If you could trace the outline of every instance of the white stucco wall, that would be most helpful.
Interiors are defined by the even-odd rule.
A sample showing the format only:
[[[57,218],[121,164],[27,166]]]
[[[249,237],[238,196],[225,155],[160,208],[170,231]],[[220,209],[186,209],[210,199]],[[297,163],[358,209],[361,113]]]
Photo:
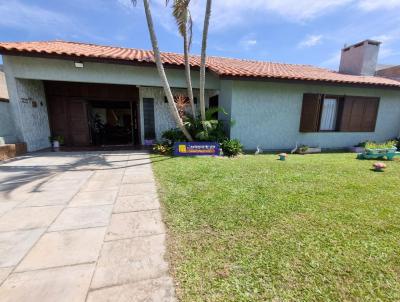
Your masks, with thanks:
[[[16,81],[17,87],[19,112],[21,119],[21,128],[23,137],[23,141],[27,143],[28,147],[28,152],[50,147],[49,139],[50,133],[46,100],[42,81],[17,79]],[[37,107],[33,107],[34,101]]]
[[[325,148],[340,148],[354,145],[361,141],[370,140],[382,141],[398,136],[400,131],[400,91],[396,91],[384,89],[358,88],[314,85],[292,84],[286,84],[250,81],[233,81],[232,86],[232,93],[231,116],[235,123],[231,130],[231,138],[239,138],[247,149],[255,149],[259,144],[264,150],[289,149],[294,147],[296,143]],[[372,96],[380,97],[380,101],[375,133],[356,132],[300,133],[299,128],[303,94],[308,92],[343,95]]]
[[[156,67],[145,67],[117,64],[86,62],[84,60],[84,68],[75,68],[73,60],[65,60],[8,56],[3,56],[4,65],[13,71],[14,77],[24,79],[32,79],[96,83],[134,85],[153,86],[157,86],[161,87],[161,84]],[[186,83],[183,69],[174,69],[168,68],[166,72],[171,87],[186,87]],[[219,79],[213,74],[207,72],[206,79],[206,89],[219,89]],[[199,72],[192,70],[192,81],[194,89],[199,87]]]
[[[11,110],[11,106],[10,103],[0,101],[0,145],[6,143],[6,144],[10,143],[14,143],[17,142],[17,138],[15,134],[16,132],[14,121]]]

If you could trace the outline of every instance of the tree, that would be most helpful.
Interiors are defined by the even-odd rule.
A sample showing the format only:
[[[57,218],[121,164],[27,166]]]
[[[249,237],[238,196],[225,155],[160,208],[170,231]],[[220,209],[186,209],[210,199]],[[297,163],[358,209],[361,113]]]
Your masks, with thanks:
[[[205,121],[206,117],[205,110],[205,78],[206,58],[206,54],[208,34],[209,23],[211,15],[211,10],[212,0],[207,0],[204,21],[203,29],[202,44],[201,52],[200,75],[200,92],[199,90],[200,98],[200,109],[201,117],[202,121]]]
[[[175,19],[178,26],[179,31],[183,38],[184,46],[185,75],[187,86],[187,91],[189,102],[191,106],[192,112],[193,117],[196,118],[196,108],[194,102],[193,91],[191,79],[190,62],[189,53],[191,45],[192,39],[192,20],[189,8],[190,0],[174,0],[173,7],[173,15]],[[166,0],[166,4],[168,4],[170,0]]]
[[[170,110],[175,121],[177,125],[185,136],[189,141],[193,141],[193,140],[190,134],[187,130],[178,112],[171,89],[165,72],[161,57],[161,54],[158,46],[158,42],[155,31],[150,8],[149,0],[143,0],[144,7],[148,29],[153,50],[154,57],[157,68],[164,91],[167,98]],[[133,5],[137,5],[137,0],[131,0]]]

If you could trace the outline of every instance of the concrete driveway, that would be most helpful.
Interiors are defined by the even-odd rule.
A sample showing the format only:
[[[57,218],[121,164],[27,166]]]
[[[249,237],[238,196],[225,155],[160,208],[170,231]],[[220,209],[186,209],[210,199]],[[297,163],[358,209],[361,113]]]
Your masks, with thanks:
[[[175,301],[173,282],[168,273],[168,265],[165,259],[165,230],[162,220],[149,155],[145,152],[118,151],[114,152],[83,152],[35,153],[0,165],[0,302],[29,302],[130,301]]]

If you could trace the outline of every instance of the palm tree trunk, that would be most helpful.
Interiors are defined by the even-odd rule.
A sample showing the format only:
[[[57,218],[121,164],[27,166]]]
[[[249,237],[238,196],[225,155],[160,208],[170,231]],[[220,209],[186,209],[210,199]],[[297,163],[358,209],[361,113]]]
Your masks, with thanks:
[[[194,102],[193,92],[191,80],[190,64],[189,53],[189,43],[188,39],[187,32],[185,32],[184,37],[184,52],[185,68],[185,72],[187,87],[187,92],[192,111],[193,118],[196,119],[196,108]]]
[[[209,22],[211,14],[211,8],[212,0],[207,0],[205,15],[203,30],[202,45],[201,52],[200,75],[200,106],[201,118],[203,122],[205,119],[205,76],[206,58],[207,40],[208,36],[208,32]]]
[[[143,0],[146,18],[151,41],[155,60],[157,68],[168,102],[170,110],[175,121],[178,126],[185,136],[189,141],[193,141],[193,140],[190,134],[187,130],[180,117],[168,82],[163,65],[157,39],[156,36],[153,23],[151,12],[148,0]]]

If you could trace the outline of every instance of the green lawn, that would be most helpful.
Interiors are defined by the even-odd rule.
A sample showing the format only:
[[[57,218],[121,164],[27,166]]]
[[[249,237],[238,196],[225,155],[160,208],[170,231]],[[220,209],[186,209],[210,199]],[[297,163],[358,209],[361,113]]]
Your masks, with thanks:
[[[218,158],[172,158],[153,155],[153,165],[160,188],[169,234],[169,259],[177,285],[178,297],[184,301],[400,301],[400,161],[387,162],[387,171],[380,173],[370,171],[373,161],[355,160],[355,154],[337,154],[290,155],[286,162],[277,161],[275,155],[247,155],[236,159]]]

